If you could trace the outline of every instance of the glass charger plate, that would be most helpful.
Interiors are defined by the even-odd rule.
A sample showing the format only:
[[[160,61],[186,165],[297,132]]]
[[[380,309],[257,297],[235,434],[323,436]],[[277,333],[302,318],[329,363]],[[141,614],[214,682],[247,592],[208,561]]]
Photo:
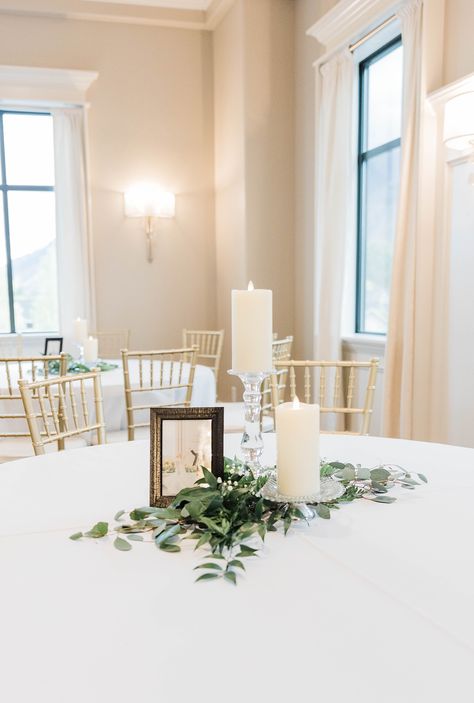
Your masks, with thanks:
[[[262,495],[266,498],[273,501],[281,503],[309,503],[330,502],[342,496],[345,491],[345,487],[339,482],[329,477],[322,477],[320,483],[320,490],[317,494],[302,496],[287,496],[279,493],[277,484],[276,471],[272,470],[269,474],[269,478],[262,490]]]

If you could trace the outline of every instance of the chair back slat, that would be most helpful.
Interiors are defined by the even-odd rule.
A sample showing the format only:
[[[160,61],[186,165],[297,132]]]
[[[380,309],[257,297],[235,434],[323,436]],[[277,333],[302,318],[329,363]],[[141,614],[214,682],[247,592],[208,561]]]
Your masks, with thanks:
[[[130,347],[130,330],[126,329],[119,329],[121,330],[103,331],[91,332],[91,335],[97,338],[98,342],[98,353],[100,359],[120,359],[122,349]]]
[[[149,422],[139,422],[136,417],[136,413],[153,407],[174,406],[189,407],[191,403],[198,347],[193,346],[180,349],[149,351],[134,351],[122,350],[122,356],[128,432],[129,441],[135,439],[135,428],[149,426]],[[157,403],[148,398],[144,399],[142,395],[159,391],[176,392],[181,398],[163,403]],[[138,373],[138,382],[133,384],[131,374],[131,365],[133,361],[137,363]],[[150,367],[149,373],[143,373],[144,362],[149,363]]]
[[[63,353],[59,355],[43,356],[30,356],[24,357],[10,356],[0,357],[0,438],[21,438],[30,437],[25,413],[21,400],[19,381],[35,382],[39,379],[48,379],[52,374],[52,367],[60,375],[65,375],[67,368],[67,354]],[[10,430],[8,425],[5,421],[10,421]],[[12,420],[16,422],[11,426]],[[38,392],[35,388],[36,396]]]
[[[45,454],[45,444],[57,442],[59,451],[63,449],[65,439],[95,432],[97,436],[97,444],[105,443],[105,431],[102,410],[102,397],[99,370],[87,373],[46,379],[30,383],[23,379],[19,379],[19,387],[35,455]],[[87,383],[91,387],[93,395],[93,404],[95,411],[95,417],[90,419],[89,400],[87,396]],[[78,411],[78,403],[81,407],[81,412]],[[39,410],[35,409],[36,404]]]
[[[341,433],[350,434],[368,434],[370,427],[370,421],[373,411],[374,397],[379,359],[374,358],[367,362],[351,361],[304,361],[288,360],[275,362],[276,374],[281,368],[289,371],[289,399],[292,400],[297,394],[297,373],[301,374],[302,396],[307,403],[315,402],[315,393],[313,387],[318,388],[317,379],[319,375],[318,395],[321,413],[330,414],[344,419],[344,428]],[[272,394],[273,412],[278,404],[284,402],[285,397],[276,392],[279,383],[274,373],[271,384],[274,390]],[[358,431],[352,430],[352,418],[360,416],[360,427]],[[362,379],[363,374],[368,375],[364,391],[362,384]],[[358,380],[361,390],[359,394],[358,387]]]
[[[276,374],[264,380],[262,387],[262,416],[269,416],[273,417],[273,405],[279,403],[278,399],[284,396],[286,389],[288,372],[287,368],[283,367],[276,370]],[[272,343],[272,356],[273,366],[278,361],[282,361],[291,358],[291,353],[293,341],[293,337],[289,336],[280,340],[274,339]],[[275,396],[275,401],[272,397]]]
[[[196,359],[196,363],[208,366],[213,370],[216,382],[216,392],[217,394],[218,378],[224,339],[224,330],[193,330],[183,329],[182,336],[183,347],[189,348],[197,345],[198,351]]]

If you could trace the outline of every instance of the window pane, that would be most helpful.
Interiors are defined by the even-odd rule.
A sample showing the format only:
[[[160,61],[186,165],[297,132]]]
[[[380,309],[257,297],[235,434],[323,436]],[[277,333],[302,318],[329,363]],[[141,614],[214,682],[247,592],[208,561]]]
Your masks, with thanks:
[[[54,163],[53,124],[51,115],[11,114],[5,114],[3,119],[4,125],[5,154],[6,162],[6,177],[8,185],[54,185]]]
[[[387,327],[392,264],[393,247],[398,201],[400,148],[396,148],[367,159],[363,176],[363,199],[362,204],[365,228],[365,255],[363,265],[365,276],[361,284],[364,304],[361,313],[361,331],[369,333],[386,333]]]
[[[55,197],[53,192],[43,192],[14,191],[8,193],[11,250],[12,260],[16,332],[35,332],[54,331],[58,329],[57,281],[56,260],[55,219]]]
[[[371,149],[391,141],[400,137],[401,129],[402,81],[403,53],[402,45],[368,66],[367,84],[367,144],[365,149]]]
[[[8,333],[11,331],[10,326],[8,289],[6,255],[6,247],[4,231],[3,197],[2,199],[0,195],[0,333]]]

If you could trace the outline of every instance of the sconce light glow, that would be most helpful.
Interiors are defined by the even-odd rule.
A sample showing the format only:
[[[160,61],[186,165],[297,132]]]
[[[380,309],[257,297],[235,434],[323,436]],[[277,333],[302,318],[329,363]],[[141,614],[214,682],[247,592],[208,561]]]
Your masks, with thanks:
[[[445,106],[444,121],[444,142],[447,147],[462,151],[474,148],[474,92],[459,94],[447,102]]]
[[[173,193],[165,191],[155,184],[145,183],[139,183],[128,189],[125,193],[124,204],[125,202],[125,216],[135,218],[144,218],[147,253],[147,259],[150,264],[153,260],[153,251],[152,242],[154,231],[154,218],[173,218],[175,215],[175,197]]]
[[[125,214],[129,217],[151,217],[172,218],[175,214],[175,197],[173,193],[165,191],[155,184],[147,183],[139,183],[129,188],[125,194]]]

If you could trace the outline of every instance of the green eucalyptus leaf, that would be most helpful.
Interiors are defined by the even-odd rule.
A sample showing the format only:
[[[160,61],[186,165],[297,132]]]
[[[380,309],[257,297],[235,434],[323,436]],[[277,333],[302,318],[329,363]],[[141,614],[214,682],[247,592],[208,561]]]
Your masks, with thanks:
[[[121,551],[129,551],[132,549],[132,545],[126,540],[120,537],[116,537],[113,543],[114,547],[118,550]]]
[[[172,553],[175,552],[179,552],[181,551],[181,547],[177,544],[170,542],[163,542],[158,545],[161,550]]]
[[[425,483],[428,483],[428,479],[427,478],[424,474],[420,473],[415,474],[419,477],[419,479]]]
[[[133,541],[143,541],[143,536],[139,534],[131,533],[127,535],[127,539]]]
[[[173,525],[158,533],[155,538],[155,544],[160,545],[165,542],[172,537],[178,535],[181,531],[181,525]]]
[[[318,503],[315,507],[316,512],[319,517],[325,519],[330,519],[330,509],[323,503]]]
[[[211,537],[211,535],[208,531],[202,534],[202,535],[199,539],[195,547],[195,550],[199,549],[199,548],[208,543]]]
[[[226,571],[224,574],[224,578],[229,581],[235,585],[237,585],[237,580],[235,572],[231,571]]]
[[[392,496],[386,495],[377,495],[370,499],[375,502],[386,503],[392,503],[396,501],[396,498]]]
[[[238,559],[232,559],[228,564],[229,567],[239,568],[245,571],[245,567],[243,563],[243,562]]]
[[[210,562],[207,562],[194,567],[194,570],[203,569],[212,569],[221,571],[224,568],[219,564],[218,564]]]
[[[119,521],[125,513],[127,511],[123,510],[120,510],[115,514],[114,519],[115,521]]]
[[[75,541],[83,537],[83,533],[81,532],[77,532],[71,535],[70,535],[69,539]]]
[[[203,476],[206,482],[209,486],[209,487],[214,489],[217,488],[218,484],[217,482],[217,478],[214,474],[204,467],[201,467],[203,472]]]
[[[370,469],[363,467],[358,467],[357,470],[357,479],[360,480],[370,480],[371,478],[371,474]]]
[[[337,477],[341,479],[343,481],[351,481],[355,479],[355,468],[350,465],[346,465],[342,470],[337,471]]]
[[[256,554],[258,550],[243,544],[241,544],[239,554],[238,552],[237,557],[245,557],[256,556]]]
[[[390,477],[390,472],[382,467],[378,467],[370,471],[370,476],[373,481],[380,482],[387,481]]]
[[[220,574],[214,573],[207,573],[200,575],[196,580],[196,582],[207,580],[216,579],[220,577]]]
[[[157,508],[154,512],[155,517],[167,520],[179,520],[181,516],[181,511],[177,509],[169,508]]]
[[[97,522],[88,532],[84,533],[84,537],[95,538],[101,538],[107,535],[108,531],[108,522]]]

